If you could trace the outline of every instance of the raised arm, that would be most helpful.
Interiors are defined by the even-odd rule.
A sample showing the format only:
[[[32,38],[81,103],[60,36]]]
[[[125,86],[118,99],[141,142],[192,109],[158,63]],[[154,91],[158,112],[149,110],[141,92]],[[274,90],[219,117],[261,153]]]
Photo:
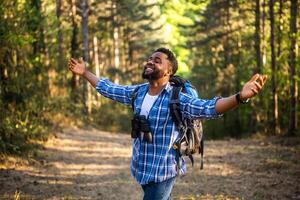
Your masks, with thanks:
[[[215,109],[218,114],[222,114],[235,107],[241,102],[245,102],[249,100],[249,99],[253,97],[260,92],[264,85],[267,79],[267,76],[262,75],[258,74],[255,74],[243,87],[241,91],[237,94],[224,98],[219,99],[216,103]]]
[[[78,62],[75,58],[71,58],[69,61],[68,66],[71,71],[75,74],[79,75],[83,77],[95,88],[98,81],[98,77],[95,76],[92,72],[88,71],[82,58],[80,58]]]
[[[256,74],[244,85],[241,91],[237,94],[227,97],[223,98],[219,97],[215,97],[214,99],[208,100],[194,98],[181,92],[180,99],[180,103],[181,109],[185,117],[190,118],[214,118],[226,112],[235,107],[240,103],[245,102],[249,99],[253,97],[260,92],[264,85],[266,81],[267,77],[262,75]]]
[[[80,58],[78,62],[75,58],[71,58],[69,61],[68,66],[70,70],[71,71],[75,74],[79,75],[83,77],[103,96],[108,98],[126,105],[131,105],[132,95],[132,94],[136,87],[138,87],[137,85],[133,86],[126,86],[115,84],[111,82],[107,79],[101,78],[96,77],[92,72],[88,71],[82,58]]]

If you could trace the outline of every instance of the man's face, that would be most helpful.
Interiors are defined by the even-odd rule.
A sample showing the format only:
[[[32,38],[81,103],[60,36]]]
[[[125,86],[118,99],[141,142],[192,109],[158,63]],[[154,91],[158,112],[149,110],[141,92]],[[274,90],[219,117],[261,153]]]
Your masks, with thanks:
[[[171,66],[166,54],[159,52],[155,52],[148,58],[144,66],[144,68],[142,76],[143,79],[153,80],[157,80],[166,76],[170,76],[171,74]]]

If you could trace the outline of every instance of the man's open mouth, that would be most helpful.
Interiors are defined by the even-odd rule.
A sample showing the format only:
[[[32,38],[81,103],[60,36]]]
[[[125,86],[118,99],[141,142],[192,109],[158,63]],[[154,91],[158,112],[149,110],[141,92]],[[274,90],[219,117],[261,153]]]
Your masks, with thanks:
[[[146,65],[144,69],[145,74],[151,74],[154,70],[154,66]]]

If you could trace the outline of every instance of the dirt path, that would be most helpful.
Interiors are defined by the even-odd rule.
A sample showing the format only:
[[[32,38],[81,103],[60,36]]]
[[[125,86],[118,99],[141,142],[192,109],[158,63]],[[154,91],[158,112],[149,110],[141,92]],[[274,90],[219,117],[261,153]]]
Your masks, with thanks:
[[[84,130],[66,129],[55,138],[47,143],[45,149],[41,154],[44,158],[37,163],[21,164],[17,162],[13,167],[7,168],[2,167],[0,171],[0,199],[13,199],[14,195],[26,199],[124,199],[135,200],[142,199],[142,190],[130,175],[131,138],[127,134],[113,134],[96,130]],[[187,176],[178,178],[173,193],[173,199],[221,199],[259,199],[276,199],[280,200],[300,199],[300,140],[295,139],[247,140],[210,141],[206,142],[204,170],[199,171],[199,156],[196,157],[196,165],[193,169],[189,164]]]

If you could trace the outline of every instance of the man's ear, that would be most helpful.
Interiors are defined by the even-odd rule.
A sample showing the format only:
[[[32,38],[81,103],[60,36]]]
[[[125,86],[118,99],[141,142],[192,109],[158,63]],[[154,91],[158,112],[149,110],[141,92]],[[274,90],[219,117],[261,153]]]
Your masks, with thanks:
[[[172,73],[172,70],[168,69],[166,73],[165,72],[165,76],[169,76],[170,77]]]
[[[171,77],[173,69],[170,63],[168,66],[168,75],[170,75]]]

